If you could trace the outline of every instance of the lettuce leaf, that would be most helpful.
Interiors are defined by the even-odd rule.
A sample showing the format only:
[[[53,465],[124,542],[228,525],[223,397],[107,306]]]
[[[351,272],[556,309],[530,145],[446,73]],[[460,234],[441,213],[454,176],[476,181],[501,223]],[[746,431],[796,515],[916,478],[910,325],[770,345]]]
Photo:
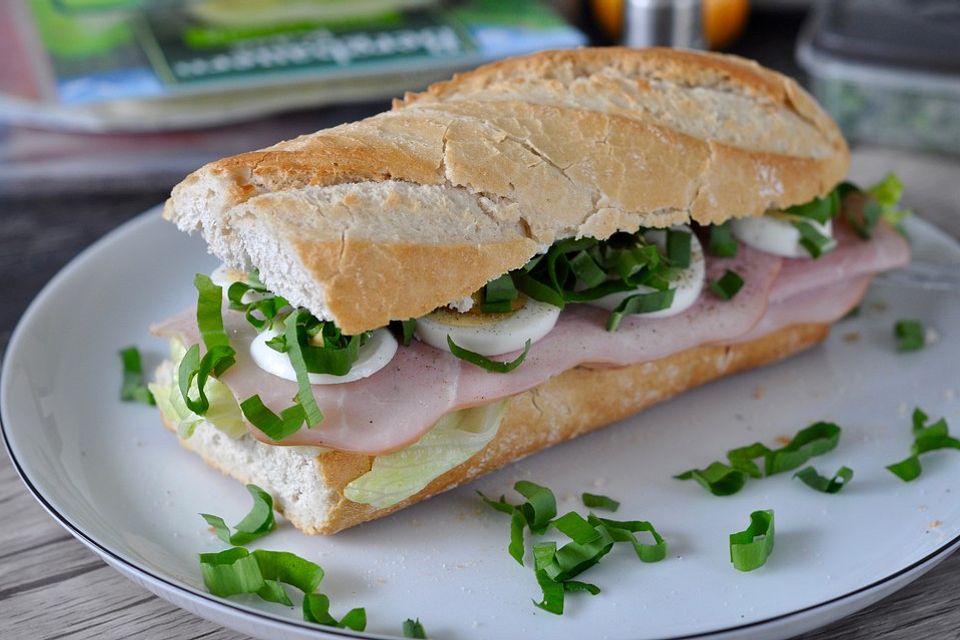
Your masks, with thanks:
[[[226,385],[213,378],[207,380],[205,389],[210,405],[208,411],[202,417],[192,412],[186,405],[178,387],[178,365],[186,353],[186,346],[176,338],[170,340],[170,358],[174,365],[171,369],[169,382],[155,382],[148,385],[162,414],[176,427],[181,437],[188,438],[192,436],[197,426],[205,420],[231,438],[239,438],[247,432],[239,406],[233,394]]]
[[[466,461],[487,445],[497,433],[507,402],[503,400],[482,406],[453,412],[444,416],[416,443],[396,452],[376,457],[370,471],[349,483],[344,490],[345,497],[354,502],[371,505],[376,508],[386,508],[414,495],[425,487],[435,478]]]
[[[903,226],[903,221],[912,214],[912,210],[900,208],[900,203],[904,188],[904,184],[895,173],[889,173],[879,182],[867,188],[867,193],[872,196],[881,208],[881,217],[894,228],[906,235]]]

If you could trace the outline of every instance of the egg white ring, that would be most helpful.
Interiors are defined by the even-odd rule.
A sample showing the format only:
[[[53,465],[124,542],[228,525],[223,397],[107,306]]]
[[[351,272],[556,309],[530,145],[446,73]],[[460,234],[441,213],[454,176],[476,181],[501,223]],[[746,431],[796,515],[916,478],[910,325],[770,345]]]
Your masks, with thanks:
[[[698,300],[705,282],[705,258],[702,245],[697,237],[687,225],[675,225],[673,229],[691,233],[690,267],[682,270],[676,280],[669,282],[669,288],[674,290],[674,297],[670,306],[657,311],[641,314],[645,318],[656,318],[673,316],[681,313],[690,307]],[[612,311],[626,298],[634,295],[655,292],[654,288],[642,285],[632,290],[613,293],[588,303]],[[650,230],[643,235],[647,240],[665,251],[666,243],[666,232],[662,230]]]
[[[231,274],[238,271],[223,263],[221,263],[210,275],[211,281],[216,285],[226,289],[231,285],[240,280]]]
[[[237,282],[243,282],[245,278],[237,278],[230,273],[239,271],[229,267],[225,264],[220,264],[210,275],[211,281],[216,285],[221,287],[224,301],[229,302],[228,292],[231,285]],[[246,291],[241,299],[243,303],[247,304],[267,297],[266,294],[254,291]]]
[[[810,253],[800,243],[800,232],[791,222],[771,215],[765,215],[757,217],[734,219],[731,224],[731,231],[736,238],[751,247],[764,252],[788,258],[811,258]],[[803,219],[821,234],[833,240],[833,227],[831,219],[822,224],[815,220],[809,219]]]
[[[398,347],[398,342],[389,330],[382,328],[374,331],[368,340],[360,349],[358,358],[346,375],[338,376],[329,374],[309,373],[309,380],[312,385],[327,385],[347,383],[369,377],[387,365],[395,355]],[[279,353],[265,343],[282,332],[270,328],[260,333],[250,345],[250,354],[254,362],[263,370],[271,374],[293,382],[298,380],[287,353]]]
[[[554,327],[560,314],[560,308],[546,303],[527,298],[523,307],[516,311],[506,314],[470,315],[470,324],[450,323],[451,316],[445,312],[441,314],[431,313],[416,320],[415,335],[421,341],[435,348],[450,351],[447,339],[448,334],[458,346],[485,356],[501,355],[523,349],[528,338],[533,344],[546,336]],[[480,319],[484,324],[470,326]]]

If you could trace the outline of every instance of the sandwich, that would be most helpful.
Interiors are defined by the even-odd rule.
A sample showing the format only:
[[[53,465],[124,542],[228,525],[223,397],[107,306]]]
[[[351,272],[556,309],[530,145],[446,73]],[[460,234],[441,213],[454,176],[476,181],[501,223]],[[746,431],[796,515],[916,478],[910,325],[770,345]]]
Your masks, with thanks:
[[[738,57],[663,49],[590,48],[547,52],[492,63],[397,100],[387,112],[205,165],[174,188],[163,215],[186,233],[199,232],[223,265],[213,273],[196,275],[197,305],[153,327],[154,334],[171,339],[171,354],[150,385],[166,426],[212,467],[273,494],[277,509],[306,534],[333,533],[396,511],[558,443],[600,428],[709,381],[785,358],[824,341],[832,324],[858,305],[875,273],[907,263],[909,246],[887,220],[893,212],[887,199],[843,181],[850,155],[837,126],[795,81]]]

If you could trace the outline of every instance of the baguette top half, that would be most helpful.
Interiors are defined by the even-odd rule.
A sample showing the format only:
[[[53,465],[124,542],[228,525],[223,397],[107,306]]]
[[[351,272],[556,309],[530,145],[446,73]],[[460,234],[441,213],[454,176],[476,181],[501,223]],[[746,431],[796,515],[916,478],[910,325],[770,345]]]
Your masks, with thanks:
[[[345,333],[356,333],[427,313],[435,308],[471,294],[492,279],[523,264],[558,239],[585,236],[605,238],[616,232],[694,221],[710,224],[805,202],[830,190],[845,174],[850,156],[837,126],[793,80],[737,57],[662,49],[591,48],[545,52],[490,64],[395,101],[392,111],[207,164],[175,187],[163,214],[186,232],[201,231],[212,253],[235,268],[256,268],[269,288],[322,319],[334,320]]]

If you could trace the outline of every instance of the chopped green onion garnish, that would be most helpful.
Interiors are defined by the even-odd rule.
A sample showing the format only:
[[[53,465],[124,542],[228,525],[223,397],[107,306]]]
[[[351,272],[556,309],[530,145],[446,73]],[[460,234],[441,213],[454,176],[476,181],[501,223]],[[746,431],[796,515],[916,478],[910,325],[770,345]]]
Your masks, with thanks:
[[[207,351],[201,359],[199,352],[199,345],[192,345],[178,367],[178,385],[187,408],[199,415],[203,415],[210,406],[204,391],[204,387],[209,376],[220,376],[235,363],[235,352],[224,329],[222,314],[222,288],[214,284],[208,276],[199,273],[195,275],[194,284],[198,292],[196,319]],[[189,392],[195,379],[199,398],[195,400],[190,397]]]
[[[550,489],[529,481],[519,481],[514,484],[514,489],[528,500],[519,505],[508,504],[503,496],[499,501],[493,501],[478,492],[486,504],[503,513],[509,514],[519,510],[532,531],[542,534],[549,526],[551,521],[557,514],[555,496]]]
[[[692,234],[687,231],[667,229],[666,234],[666,254],[671,266],[679,268],[686,268],[690,266],[691,256],[691,246]]]
[[[230,347],[230,341],[224,329],[222,314],[222,288],[215,284],[206,274],[196,273],[194,281],[194,285],[198,292],[197,312],[196,317],[204,345],[210,350],[218,346]]]
[[[501,496],[500,501],[494,501],[478,492],[485,503],[496,510],[511,516],[511,540],[508,550],[511,556],[522,565],[525,548],[523,536],[525,526],[529,526],[532,532],[542,534],[550,525],[551,521],[556,515],[556,500],[551,490],[547,488],[528,481],[518,481],[513,488],[527,499],[523,504],[515,505],[506,502],[505,497]]]
[[[728,221],[718,225],[713,225],[709,227],[709,237],[708,252],[712,255],[719,257],[735,257],[738,249],[738,244],[736,240],[732,235],[730,222]]]
[[[569,512],[557,518],[551,523],[556,529],[569,537],[575,542],[579,544],[586,544],[600,537],[595,527],[579,514],[575,512]]]
[[[482,313],[504,313],[512,310],[512,303],[518,296],[518,292],[514,284],[510,274],[505,274],[488,283],[484,288],[483,300],[479,307]]]
[[[329,612],[330,602],[328,596],[318,593],[307,593],[304,598],[302,608],[304,620],[314,623],[337,628],[347,628],[357,631],[364,631],[366,627],[366,615],[365,608],[356,608],[351,610],[338,621]]]
[[[245,313],[245,317],[250,324],[259,329],[269,326],[282,310],[286,308],[289,304],[286,300],[280,297],[270,297],[251,302],[247,306]],[[260,318],[255,314],[260,313]]]
[[[481,312],[489,314],[496,313],[510,313],[513,309],[511,302],[505,301],[498,302],[482,302],[479,307]]]
[[[588,493],[582,493],[582,501],[584,505],[589,508],[598,508],[607,510],[616,513],[621,503],[607,496]]]
[[[844,201],[843,211],[844,217],[850,227],[863,239],[869,239],[880,220],[884,220],[902,234],[906,235],[901,222],[912,213],[908,210],[900,209],[899,204],[903,190],[903,184],[895,174],[891,173],[878,183],[865,190],[850,182],[841,183],[836,190]],[[846,196],[852,193],[860,196],[852,203],[845,200]]]
[[[755,462],[756,459],[770,455],[771,451],[767,446],[758,442],[750,445],[729,450],[726,455],[731,465],[736,469],[743,472],[749,476],[755,478],[763,478],[763,472]]]
[[[925,328],[920,320],[904,319],[896,322],[894,326],[894,335],[897,341],[897,349],[900,351],[913,351],[922,349],[925,345]]]
[[[837,493],[847,485],[853,477],[853,470],[843,465],[832,478],[828,478],[819,474],[814,467],[808,466],[794,474],[794,478],[798,478],[811,488],[822,493],[833,494]]]
[[[633,546],[637,556],[642,561],[647,563],[661,561],[666,557],[667,545],[664,539],[650,522],[644,521],[620,521],[602,518],[590,514],[588,521],[592,526],[603,526],[616,542],[628,542]],[[654,540],[653,544],[639,542],[634,534],[643,532],[649,533]]]
[[[610,261],[623,282],[630,283],[639,275],[645,271],[653,272],[660,263],[660,255],[655,245],[637,244],[636,246],[622,250]]]
[[[856,210],[852,207],[845,207],[845,218],[852,229],[863,239],[869,239],[883,215],[883,207],[877,202],[868,200],[862,203],[862,209]]]
[[[625,315],[641,314],[654,312],[669,308],[672,304],[675,292],[674,288],[665,290],[636,294],[623,299],[609,315],[606,327],[608,331],[616,331]]]
[[[307,593],[313,592],[323,578],[323,570],[317,565],[291,553],[274,551],[258,550],[251,553],[242,547],[235,547],[218,553],[199,554],[201,570],[205,585],[212,594],[224,597],[245,593],[256,593],[266,600],[290,604],[289,599],[277,583],[289,584]]]
[[[718,297],[725,300],[731,300],[740,290],[744,284],[742,277],[734,271],[727,269],[719,280],[709,282],[709,289]]]
[[[551,563],[556,553],[557,546],[555,542],[544,542],[534,545],[533,551],[535,564],[534,569],[536,578],[544,596],[540,602],[534,601],[535,606],[554,614],[561,615],[564,609],[564,588],[562,584],[554,581],[546,574],[545,567]]]
[[[557,546],[555,542],[544,542],[534,545],[535,575],[543,593],[543,599],[539,602],[534,601],[535,606],[554,614],[561,615],[564,610],[565,591],[586,591],[592,595],[600,594],[600,589],[595,585],[588,583],[570,580],[566,581],[556,581],[548,575],[547,568],[554,566],[557,553]]]
[[[630,292],[637,288],[631,285],[626,285],[622,281],[608,280],[595,287],[566,293],[566,303],[581,303],[596,300],[610,294],[617,293]],[[667,288],[668,282],[662,289]]]
[[[552,558],[542,564],[542,569],[553,582],[563,582],[576,576],[598,563],[612,548],[615,541],[605,527],[600,526],[593,528],[593,535],[584,542],[578,542],[574,540],[557,549]]]
[[[410,319],[401,321],[402,333],[402,346],[409,346],[413,338],[416,325],[416,319]]]
[[[927,437],[948,435],[948,425],[944,417],[928,426],[929,416],[919,408],[916,407],[911,417],[911,432],[916,437]]]
[[[350,372],[353,364],[358,360],[361,348],[370,337],[371,331],[351,336],[344,335],[334,323],[319,321],[306,310],[301,308],[288,316],[284,324],[287,329],[292,321],[296,326],[296,342],[308,373],[313,373],[342,376]],[[268,346],[281,353],[291,353],[286,329],[283,334],[278,335],[267,342]]]
[[[907,235],[902,225],[904,219],[911,215],[911,211],[898,208],[903,193],[904,185],[896,174],[890,172],[884,179],[865,190],[881,207],[881,218],[904,235]]]
[[[922,472],[922,467],[918,455],[914,454],[897,463],[886,466],[888,470],[905,482],[909,482],[920,476]]]
[[[525,549],[524,530],[528,523],[521,509],[515,509],[511,514],[510,542],[508,546],[508,552],[519,564],[523,565],[523,560],[525,553]]]
[[[740,491],[744,485],[748,476],[758,478],[792,470],[806,463],[811,457],[821,455],[835,448],[841,435],[841,428],[834,423],[818,422],[798,432],[788,444],[778,449],[771,449],[761,443],[754,444],[729,450],[727,454],[729,465],[717,460],[704,469],[693,469],[673,477],[680,480],[694,480],[714,495],[720,496],[731,495]],[[759,458],[764,458],[763,472],[754,461]]]
[[[943,418],[927,426],[928,416],[918,408],[914,411],[912,418],[914,441],[911,447],[911,455],[907,458],[886,468],[903,480],[909,482],[920,476],[922,472],[922,467],[920,461],[920,455],[927,452],[942,449],[960,449],[960,440],[950,436],[947,421]]]
[[[288,606],[293,606],[293,602],[290,600],[289,596],[281,583],[275,580],[266,580],[265,578],[263,587],[256,593],[260,598],[266,601],[279,603]]]
[[[306,593],[313,593],[324,577],[324,571],[320,566],[314,563],[289,552],[263,550],[259,549],[251,553],[257,560],[261,573],[266,580],[274,580],[291,585]]]
[[[835,248],[836,244],[835,240],[823,234],[815,227],[811,223],[803,221],[795,221],[791,223],[798,231],[800,235],[799,244],[808,252],[811,257],[815,259]]]
[[[565,592],[584,591],[596,595],[601,590],[595,585],[571,579],[597,563],[617,542],[629,542],[642,562],[657,562],[666,556],[666,543],[651,523],[643,521],[619,521],[600,518],[591,513],[586,519],[576,512],[569,512],[556,519],[556,502],[553,494],[549,489],[528,481],[520,481],[513,487],[528,499],[522,505],[511,505],[502,497],[497,502],[480,495],[484,502],[496,510],[512,515],[511,554],[522,566],[524,553],[523,530],[528,525],[534,533],[543,534],[551,526],[570,537],[572,541],[557,549],[557,542],[538,542],[533,547],[535,577],[543,592],[543,600],[533,604],[554,614],[563,614]],[[652,543],[640,542],[634,534],[648,532],[653,539]],[[519,531],[519,545],[514,549],[515,535]],[[591,496],[597,498],[619,504],[603,496]]]
[[[309,593],[303,597],[303,619],[308,622],[312,622],[330,627],[336,627],[341,624],[337,619],[330,615],[330,598],[321,593]]]
[[[886,206],[893,206],[899,203],[904,189],[904,184],[896,174],[891,172],[884,177],[881,181],[867,188],[866,192],[874,198],[880,204]]]
[[[255,395],[240,403],[240,408],[247,421],[275,441],[280,441],[298,431],[306,420],[306,415],[303,408],[300,404],[296,404],[283,410],[279,417],[264,405],[259,395]]]
[[[582,283],[588,288],[592,288],[598,286],[607,280],[607,274],[597,263],[592,255],[588,251],[583,250],[573,256],[569,261],[571,270]]]
[[[732,495],[740,491],[746,482],[746,477],[743,472],[721,462],[714,462],[704,469],[692,469],[672,477],[679,480],[694,480],[712,494],[718,496]]]
[[[236,546],[242,546],[265,535],[274,530],[276,526],[273,510],[273,501],[270,495],[254,484],[247,484],[246,488],[253,498],[253,506],[249,512],[235,527],[237,533],[231,534],[230,529],[221,517],[209,514],[200,514],[215,531],[217,536],[226,543]]]
[[[367,628],[367,610],[362,607],[350,610],[339,620],[330,615],[330,598],[321,593],[309,593],[303,597],[303,620],[330,627],[336,627],[340,629],[352,629],[356,631],[362,631]]]
[[[389,326],[402,346],[409,346],[413,339],[416,326],[416,319],[407,319],[409,320],[395,321],[391,321]]]
[[[186,406],[194,413],[201,415],[205,414],[209,407],[209,402],[204,390],[207,380],[211,375],[218,376],[234,364],[236,352],[230,345],[217,345],[208,348],[207,353],[201,358],[199,354],[199,345],[194,344],[186,352],[178,367],[178,386]],[[195,380],[198,398],[194,400],[189,393]]]
[[[821,224],[825,224],[839,213],[840,205],[840,199],[838,189],[834,188],[831,192],[824,196],[819,198],[815,198],[807,203],[790,207],[785,210],[788,215],[815,220]]]
[[[730,559],[736,569],[743,571],[752,571],[764,565],[773,550],[774,544],[774,510],[764,510],[751,513],[750,524],[746,530],[729,535]]]
[[[528,500],[519,506],[525,517],[528,525],[533,532],[541,534],[549,527],[551,519],[556,516],[556,502],[554,494],[550,489],[532,482],[523,480],[514,484],[514,489]]]
[[[418,617],[416,620],[408,619],[403,622],[402,628],[403,638],[422,639],[426,639],[427,636],[424,628]]]
[[[203,580],[208,591],[214,595],[224,597],[246,593],[256,593],[264,588],[264,579],[255,557],[242,547],[236,547],[217,553],[200,554],[199,558]]]
[[[123,367],[123,378],[120,395],[121,400],[139,402],[150,405],[155,405],[156,401],[144,381],[143,376],[141,357],[139,350],[132,346],[119,351]]]
[[[538,280],[522,269],[514,273],[514,280],[518,288],[531,298],[557,307],[563,309],[566,303],[563,292],[557,290],[551,286]]]
[[[259,331],[271,325],[273,320],[289,305],[288,301],[282,297],[273,295],[260,282],[236,282],[230,285],[227,294],[231,309],[244,312],[246,320]],[[249,292],[256,294],[255,299],[250,302],[244,302],[243,298]],[[248,278],[255,278],[254,274],[249,274]]]
[[[661,256],[657,246],[648,243],[643,236],[644,229],[634,233],[617,233],[604,241],[588,238],[560,240],[545,253],[536,256],[522,268],[512,272],[513,281],[518,289],[533,299],[562,308],[567,304],[589,302],[613,293],[632,292],[642,285],[658,291],[642,299],[635,299],[613,313],[608,320],[608,330],[614,330],[627,313],[647,313],[667,308],[672,301],[669,284],[675,271],[689,264],[692,236],[689,232],[668,230],[666,255]]]
[[[523,351],[518,357],[511,361],[503,362],[492,360],[482,355],[456,345],[452,338],[448,335],[446,340],[452,354],[460,359],[480,367],[491,373],[508,373],[512,371],[522,364],[526,357],[531,345],[531,339],[526,340]]]
[[[812,457],[821,455],[832,450],[837,446],[842,430],[836,423],[818,422],[796,433],[790,443],[779,449],[773,450],[765,455],[765,475],[770,475],[796,469],[805,463]]]
[[[570,592],[585,591],[592,595],[598,595],[602,590],[595,584],[571,580],[567,580],[562,583],[564,592]]]
[[[308,427],[312,427],[320,423],[323,419],[323,415],[313,395],[307,364],[304,357],[304,346],[307,341],[303,331],[305,319],[310,314],[303,310],[299,310],[289,315],[284,323],[287,352],[291,364],[296,374],[298,389],[297,399],[298,405],[302,408]]]

